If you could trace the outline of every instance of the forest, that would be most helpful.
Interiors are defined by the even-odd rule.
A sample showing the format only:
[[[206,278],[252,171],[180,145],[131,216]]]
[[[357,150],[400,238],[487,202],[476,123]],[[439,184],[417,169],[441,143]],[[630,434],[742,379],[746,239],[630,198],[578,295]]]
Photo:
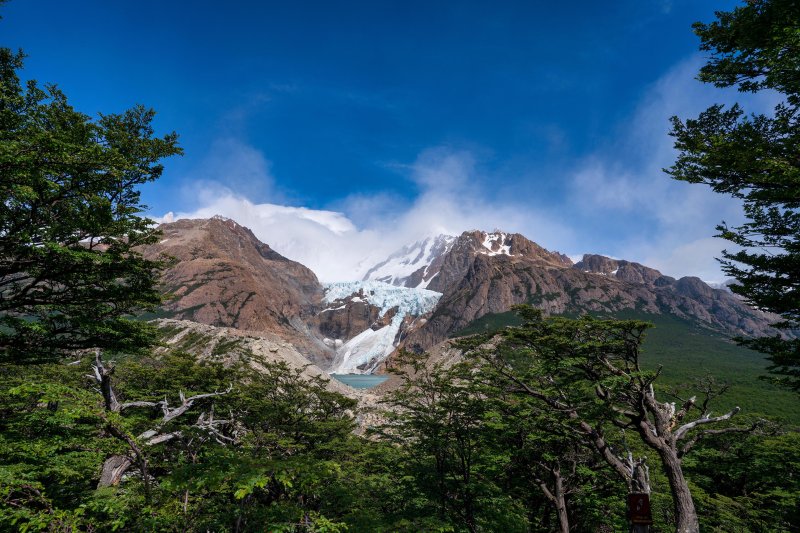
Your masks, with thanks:
[[[140,187],[162,176],[162,159],[181,154],[177,134],[156,135],[153,110],[141,106],[95,119],[75,110],[57,85],[21,81],[25,53],[0,47],[0,403],[0,531],[203,531],[338,532],[713,531],[800,532],[800,427],[771,414],[717,407],[728,386],[704,374],[682,388],[663,385],[662,370],[641,364],[651,325],[641,320],[547,316],[530,306],[516,306],[516,326],[485,330],[453,341],[458,357],[437,360],[424,353],[400,352],[389,369],[402,385],[383,397],[378,424],[365,425],[356,401],[282,363],[259,362],[264,371],[255,372],[245,356],[198,358],[188,346],[166,346],[158,326],[137,318],[161,304],[158,277],[171,259],[147,260],[136,250],[161,238],[141,206]],[[757,308],[780,316],[775,336],[734,340],[768,357],[763,379],[800,394],[800,85],[800,6],[791,0],[752,0],[693,28],[709,58],[698,74],[701,81],[746,92],[772,91],[782,96],[772,115],[748,114],[741,107],[712,106],[695,118],[673,118],[671,133],[679,156],[664,177],[694,183],[741,200],[747,219],[743,226],[719,225],[718,235],[736,247],[720,259],[727,274],[739,281],[731,289]],[[631,525],[630,496],[647,495],[653,519]]]

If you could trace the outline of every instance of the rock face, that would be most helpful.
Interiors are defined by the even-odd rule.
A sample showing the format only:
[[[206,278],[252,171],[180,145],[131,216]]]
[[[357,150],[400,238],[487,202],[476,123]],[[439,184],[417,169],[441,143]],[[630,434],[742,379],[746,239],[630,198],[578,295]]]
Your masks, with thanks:
[[[321,334],[330,339],[349,340],[367,329],[378,329],[384,322],[381,318],[381,309],[365,300],[363,290],[361,290],[335,302],[312,318],[311,322]]]
[[[619,280],[634,283],[650,285],[655,284],[661,286],[670,284],[674,282],[674,278],[664,276],[658,271],[640,264],[623,260],[617,260],[598,255],[586,254],[581,261],[574,265],[576,268],[588,273],[600,274],[613,277]]]
[[[686,277],[676,280],[641,264],[588,254],[575,266],[563,255],[548,251],[519,234],[466,232],[458,238],[444,258],[439,273],[427,286],[432,290],[442,292],[443,296],[425,325],[410,333],[403,342],[404,347],[414,350],[425,350],[441,342],[483,315],[508,311],[515,304],[531,304],[549,314],[593,312],[614,312],[629,309],[653,313],[670,313],[682,318],[693,320],[711,329],[735,335],[763,334],[769,332],[769,317],[747,306],[726,291],[714,290],[697,278]]]
[[[324,359],[325,352],[331,352],[309,329],[307,322],[322,306],[323,290],[314,273],[303,265],[285,258],[257,239],[250,230],[222,217],[199,220],[181,220],[159,226],[164,235],[160,243],[145,248],[142,254],[152,259],[163,254],[175,258],[176,263],[163,274],[162,282],[166,291],[172,295],[163,308],[169,316],[211,325],[272,333],[278,335],[306,351],[313,357]]]
[[[199,359],[209,359],[228,365],[245,363],[249,367],[258,372],[263,372],[265,363],[285,363],[293,370],[300,371],[302,375],[309,379],[320,377],[328,380],[327,389],[353,397],[359,396],[357,391],[335,380],[297,351],[292,345],[276,335],[227,327],[217,327],[186,320],[160,319],[155,322],[164,345],[161,350],[176,348],[192,353]]]
[[[518,233],[467,231],[457,238],[445,236],[427,239],[400,250],[370,270],[367,281],[329,284],[323,287],[307,267],[283,257],[232,220],[216,217],[205,220],[184,220],[162,225],[163,241],[141,250],[148,259],[168,255],[176,261],[162,276],[163,287],[172,297],[163,305],[166,316],[215,326],[253,331],[283,339],[325,371],[367,373],[384,368],[386,359],[398,346],[414,350],[426,350],[437,345],[485,314],[506,312],[515,304],[529,303],[549,314],[596,312],[611,314],[628,309],[654,313],[669,313],[722,333],[737,335],[772,334],[769,323],[775,319],[749,307],[729,291],[713,289],[696,277],[686,277],[676,280],[642,264],[590,254],[574,265],[566,256],[545,249]]]
[[[328,367],[333,373],[373,373],[395,349],[398,344],[409,332],[422,325],[442,294],[430,290],[397,286],[377,281],[354,282],[333,283],[326,286],[325,301],[329,306],[312,319],[313,327],[326,337],[322,340],[336,352]]]
[[[268,363],[285,363],[291,370],[298,371],[302,377],[309,380],[320,378],[327,381],[326,389],[342,394],[358,401],[357,417],[358,433],[363,433],[367,428],[381,424],[384,420],[383,412],[385,408],[378,397],[371,391],[354,389],[334,379],[322,369],[307,359],[291,345],[279,337],[261,332],[247,331],[227,327],[221,328],[184,320],[162,319],[155,322],[164,345],[158,349],[164,351],[175,348],[194,354],[199,359],[208,359],[220,362],[226,365],[237,364],[244,364],[254,372],[265,372]]]

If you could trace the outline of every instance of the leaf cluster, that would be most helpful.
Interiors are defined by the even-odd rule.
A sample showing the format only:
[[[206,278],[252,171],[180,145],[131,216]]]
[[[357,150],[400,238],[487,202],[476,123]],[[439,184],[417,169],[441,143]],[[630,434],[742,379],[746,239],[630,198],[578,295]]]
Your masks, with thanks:
[[[717,226],[718,235],[736,245],[733,251],[723,251],[721,262],[723,271],[738,281],[730,288],[757,308],[779,315],[783,320],[774,325],[785,332],[761,339],[739,339],[743,344],[767,354],[773,363],[770,369],[777,377],[776,382],[800,391],[800,344],[796,335],[800,327],[800,167],[800,29],[800,7],[794,0],[753,0],[729,12],[717,12],[717,20],[708,24],[696,23],[693,28],[701,40],[700,49],[711,54],[707,64],[700,69],[699,79],[719,87],[735,87],[744,92],[771,91],[782,99],[771,114],[746,114],[738,104],[726,109],[721,105],[711,106],[695,119],[672,118],[672,135],[679,153],[676,163],[665,171],[675,179],[709,185],[713,191],[742,200],[746,223],[733,227],[723,222]]]
[[[136,247],[157,242],[158,234],[152,229],[152,221],[142,217],[139,186],[159,178],[163,170],[160,159],[181,153],[175,133],[156,137],[152,125],[154,111],[138,105],[120,114],[100,115],[97,121],[71,108],[65,95],[54,84],[42,87],[32,80],[23,85],[17,73],[23,66],[23,53],[0,47],[0,249],[0,358],[21,361],[48,360],[75,349],[97,347],[132,352],[153,343],[153,333],[150,327],[129,318],[160,303],[156,274],[163,262],[143,259]]]

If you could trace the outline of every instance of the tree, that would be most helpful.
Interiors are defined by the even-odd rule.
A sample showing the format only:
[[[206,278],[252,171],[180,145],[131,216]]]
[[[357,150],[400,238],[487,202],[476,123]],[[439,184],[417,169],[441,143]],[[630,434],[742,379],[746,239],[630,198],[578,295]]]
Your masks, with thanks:
[[[644,371],[640,364],[640,348],[645,331],[650,325],[644,322],[628,320],[598,320],[587,316],[577,320],[559,317],[543,319],[540,311],[526,305],[516,308],[525,322],[521,326],[500,331],[499,337],[479,336],[460,342],[461,347],[473,356],[485,360],[497,376],[506,382],[507,391],[534,398],[543,406],[572,424],[576,435],[595,450],[628,485],[630,492],[650,492],[648,470],[643,459],[636,458],[609,439],[607,427],[634,431],[644,444],[658,454],[670,487],[673,501],[676,530],[681,533],[693,533],[699,531],[699,521],[688,483],[682,469],[683,457],[702,439],[712,435],[749,431],[754,428],[725,427],[717,429],[705,429],[710,425],[726,421],[735,415],[739,409],[712,418],[709,403],[719,392],[707,386],[702,402],[693,397],[684,400],[681,406],[658,400],[653,385],[660,373]]]
[[[383,400],[393,407],[387,414],[388,422],[383,428],[383,436],[398,445],[405,460],[398,461],[398,468],[414,479],[416,488],[426,495],[412,512],[417,521],[415,530],[432,530],[448,525],[458,531],[507,531],[526,530],[547,531],[594,530],[599,526],[615,530],[624,527],[624,511],[609,516],[609,509],[619,507],[623,499],[617,496],[620,486],[610,469],[582,439],[577,438],[569,420],[532,398],[509,390],[507,382],[479,358],[431,360],[429,355],[401,352],[393,361],[391,372],[400,376],[402,384]]]
[[[709,185],[713,190],[742,200],[747,222],[732,228],[723,221],[717,228],[719,235],[742,249],[735,252],[723,251],[722,269],[739,282],[730,288],[757,308],[778,314],[784,319],[775,326],[790,331],[800,328],[800,154],[800,26],[800,6],[795,0],[749,0],[745,5],[728,12],[717,12],[717,20],[709,24],[694,23],[694,31],[701,38],[700,50],[712,53],[708,63],[700,69],[699,80],[721,87],[737,87],[740,92],[772,91],[782,98],[771,116],[760,114],[747,115],[738,104],[726,109],[721,105],[713,105],[694,119],[683,121],[673,116],[671,134],[680,153],[674,165],[665,171],[676,180]],[[769,370],[779,376],[776,381],[800,393],[800,339],[787,335],[740,340],[741,343],[767,354],[772,363]]]
[[[458,531],[474,532],[487,530],[524,531],[528,529],[519,504],[505,494],[500,484],[508,461],[509,450],[492,442],[504,425],[493,410],[493,403],[481,383],[470,376],[474,368],[467,364],[427,363],[428,355],[401,352],[393,362],[399,366],[391,371],[401,377],[402,385],[390,393],[384,401],[393,407],[387,414],[389,423],[383,428],[383,436],[401,447],[406,457],[401,466],[415,479],[416,484],[426,496],[416,515],[426,521],[415,524],[417,530],[445,530],[448,525]]]
[[[164,263],[146,260],[136,251],[136,247],[157,242],[158,236],[149,219],[141,217],[139,185],[157,179],[162,173],[161,158],[181,153],[175,132],[158,139],[152,127],[154,112],[139,105],[121,114],[101,114],[96,121],[72,108],[64,95],[54,84],[41,88],[34,80],[22,85],[17,72],[23,67],[23,53],[0,47],[0,259],[0,361],[28,362],[57,357],[73,349],[90,348],[135,351],[152,343],[152,328],[129,317],[160,303],[156,272]]]

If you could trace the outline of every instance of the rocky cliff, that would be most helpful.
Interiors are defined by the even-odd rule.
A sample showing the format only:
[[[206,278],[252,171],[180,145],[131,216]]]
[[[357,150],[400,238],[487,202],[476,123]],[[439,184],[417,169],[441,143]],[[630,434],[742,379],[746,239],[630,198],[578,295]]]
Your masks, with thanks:
[[[415,350],[425,350],[463,329],[474,320],[487,314],[506,312],[515,304],[531,304],[549,314],[596,312],[611,313],[629,309],[653,313],[668,313],[697,322],[713,330],[733,335],[755,335],[769,332],[770,317],[747,306],[728,292],[712,289],[698,278],[688,277],[676,280],[641,264],[588,254],[575,265],[562,254],[548,251],[519,234],[466,232],[458,238],[444,258],[438,274],[429,284],[429,288],[444,294],[425,325],[410,333],[404,341],[404,347]]]
[[[370,271],[375,280],[321,285],[311,270],[284,257],[256,238],[251,231],[230,220],[217,217],[206,220],[184,220],[160,226],[164,234],[160,243],[143,249],[145,257],[172,256],[176,262],[162,276],[163,287],[170,295],[162,310],[166,316],[217,326],[273,334],[295,346],[303,355],[326,371],[368,373],[378,369],[397,346],[426,351],[487,314],[507,312],[514,304],[530,303],[549,314],[614,313],[625,310],[672,314],[717,332],[732,335],[759,335],[771,333],[769,324],[773,318],[751,308],[728,291],[713,289],[696,277],[673,278],[638,263],[589,254],[576,264],[558,252],[549,251],[517,233],[469,231],[456,238],[440,236],[405,247]]]
[[[324,353],[331,351],[309,330],[308,322],[322,307],[323,289],[313,272],[304,266],[280,255],[255,237],[250,230],[229,219],[216,217],[202,220],[181,220],[159,226],[164,238],[159,243],[145,248],[142,254],[151,258],[164,255],[174,258],[176,262],[162,275],[162,283],[169,296],[163,307],[167,316],[211,325],[258,331],[276,334],[309,353],[310,357],[324,359]]]

